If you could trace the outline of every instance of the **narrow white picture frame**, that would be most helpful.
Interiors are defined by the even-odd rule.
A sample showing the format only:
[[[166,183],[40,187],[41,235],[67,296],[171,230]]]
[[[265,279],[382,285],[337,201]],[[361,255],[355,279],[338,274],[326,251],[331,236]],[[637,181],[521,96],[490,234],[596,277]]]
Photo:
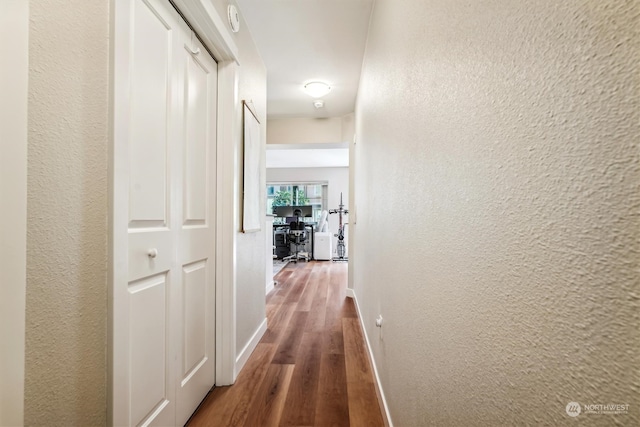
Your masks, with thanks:
[[[243,156],[244,160],[243,169],[243,201],[242,224],[242,231],[245,233],[260,231],[260,136],[260,123],[255,113],[248,102],[243,101]]]

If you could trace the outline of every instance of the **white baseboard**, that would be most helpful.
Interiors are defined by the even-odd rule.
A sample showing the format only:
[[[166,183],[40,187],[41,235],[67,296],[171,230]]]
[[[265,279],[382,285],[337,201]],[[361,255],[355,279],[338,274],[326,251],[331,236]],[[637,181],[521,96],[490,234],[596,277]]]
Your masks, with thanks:
[[[346,296],[355,300],[355,293],[353,289],[351,288],[347,288],[346,291]],[[361,320],[360,320],[361,322],[363,321]]]
[[[368,357],[374,373],[376,390],[381,411],[383,415],[383,420],[386,427],[393,427],[393,425],[384,392],[382,388],[380,379],[375,362],[370,343],[365,327],[364,327],[362,314],[360,310],[355,292],[352,288],[347,288],[347,297],[353,298],[365,340],[365,345],[366,343]]]
[[[248,359],[266,331],[267,329],[267,319],[265,318],[250,340],[249,341],[237,357],[235,365],[235,373],[234,378],[238,375],[246,363]]]
[[[271,280],[266,286],[266,294],[268,294],[274,289],[275,285],[275,281],[273,280]]]

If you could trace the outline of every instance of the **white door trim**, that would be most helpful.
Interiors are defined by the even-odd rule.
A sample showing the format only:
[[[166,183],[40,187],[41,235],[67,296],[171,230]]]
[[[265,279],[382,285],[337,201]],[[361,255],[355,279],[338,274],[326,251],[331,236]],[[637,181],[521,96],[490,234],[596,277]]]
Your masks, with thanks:
[[[237,134],[235,120],[235,114],[237,102],[237,66],[233,59],[218,63],[218,134],[217,157],[217,180],[216,275],[216,386],[234,384],[237,374],[235,370],[236,324],[236,235],[239,228],[237,211],[239,188],[237,176],[238,166]]]
[[[225,23],[227,21],[218,14],[210,0],[169,0],[174,4],[211,52],[217,61],[222,62],[231,60],[239,64],[238,57],[238,49]]]
[[[117,340],[114,331],[127,327],[128,320],[114,314],[114,307],[123,302],[116,301],[115,283],[127,282],[128,261],[127,252],[117,249],[126,247],[126,234],[115,230],[126,230],[128,221],[121,207],[125,207],[128,201],[116,196],[123,193],[119,190],[128,185],[128,171],[115,170],[115,165],[123,163],[122,159],[116,159],[116,153],[127,152],[121,145],[126,142],[129,131],[129,118],[128,109],[123,108],[124,102],[119,102],[117,92],[127,92],[117,88],[128,87],[128,82],[123,76],[122,69],[129,69],[129,47],[128,40],[130,24],[128,0],[117,0],[110,3],[110,33],[109,84],[110,88],[109,111],[109,163],[108,174],[109,190],[108,259],[107,362],[107,425],[127,425],[128,415],[115,413],[115,408],[127,407],[129,399],[128,390],[121,392],[115,392],[114,384],[123,380],[115,377],[114,367],[127,362],[117,358],[125,352],[118,350],[128,345],[122,338],[122,333]]]
[[[3,95],[0,99],[0,203],[7,208],[0,211],[0,309],[0,425],[23,425],[24,419],[25,328],[27,184],[28,105],[29,5],[22,0],[3,0],[0,4],[0,57],[4,58],[0,72],[0,91]]]

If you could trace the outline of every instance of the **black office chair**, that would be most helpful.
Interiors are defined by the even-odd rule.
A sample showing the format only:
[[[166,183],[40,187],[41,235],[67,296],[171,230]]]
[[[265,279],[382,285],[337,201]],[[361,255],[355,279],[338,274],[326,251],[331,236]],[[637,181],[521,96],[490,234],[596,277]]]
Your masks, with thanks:
[[[300,246],[302,246],[306,243],[307,237],[306,224],[298,219],[298,221],[290,222],[289,227],[289,242],[295,246],[295,250],[294,253],[287,257],[283,258],[283,261],[292,261],[297,263],[298,259],[304,259],[305,261],[309,261],[309,257],[308,253],[300,251]]]

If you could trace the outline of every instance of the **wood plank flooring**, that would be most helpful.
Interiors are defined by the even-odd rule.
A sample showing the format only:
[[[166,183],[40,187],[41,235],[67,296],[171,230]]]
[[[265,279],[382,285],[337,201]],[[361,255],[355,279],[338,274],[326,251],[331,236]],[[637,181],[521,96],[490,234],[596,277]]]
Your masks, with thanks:
[[[346,297],[347,264],[326,262],[288,264],[275,278],[278,284],[267,297],[268,329],[233,386],[214,388],[187,425],[192,426],[246,426],[250,427],[277,426],[358,426],[376,427],[384,425],[376,394],[373,375],[366,352],[363,336],[353,301]]]

